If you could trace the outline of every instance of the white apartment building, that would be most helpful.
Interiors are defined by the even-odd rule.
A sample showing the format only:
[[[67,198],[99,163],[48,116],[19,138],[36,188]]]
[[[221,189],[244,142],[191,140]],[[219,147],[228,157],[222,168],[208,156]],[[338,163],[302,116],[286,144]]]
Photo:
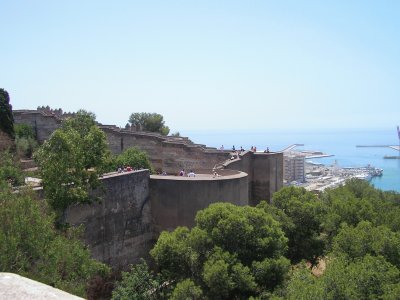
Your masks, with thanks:
[[[305,182],[305,156],[300,154],[298,154],[291,152],[284,152],[284,180],[289,183],[293,181],[301,182]]]

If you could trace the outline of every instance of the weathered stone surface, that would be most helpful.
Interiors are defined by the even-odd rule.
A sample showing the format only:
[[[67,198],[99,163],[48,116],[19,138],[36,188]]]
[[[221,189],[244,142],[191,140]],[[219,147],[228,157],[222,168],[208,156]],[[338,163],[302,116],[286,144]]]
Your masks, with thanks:
[[[167,137],[156,133],[144,132],[139,132],[122,129],[112,125],[105,125],[99,124],[99,127],[105,132],[109,148],[113,154],[118,154],[131,147],[135,147],[147,153],[155,169],[165,171],[169,173],[176,173],[182,168],[191,169],[200,169],[211,168],[215,165],[227,159],[229,155],[228,152],[219,151],[215,149],[208,148],[203,145],[194,144],[186,138]],[[63,119],[56,113],[45,113],[44,111],[26,110],[14,110],[14,117],[15,123],[24,123],[30,125],[35,131],[39,142],[41,143],[48,139],[53,131],[60,127]]]
[[[239,170],[248,174],[249,190],[250,194],[249,197],[250,201],[249,204],[253,206],[257,205],[262,200],[270,201],[274,192],[275,192],[282,188],[283,184],[283,152],[255,153],[248,151],[240,155],[241,159],[230,161],[224,164],[224,167],[230,169]]]
[[[153,244],[153,233],[151,212],[149,198],[149,170],[140,171],[111,175],[102,179],[103,187],[94,192],[95,195],[101,196],[103,200],[97,203],[71,206],[66,212],[66,221],[72,225],[77,226],[81,224],[85,225],[84,241],[89,247],[93,257],[114,267],[126,269],[129,264],[138,262],[141,257],[146,258],[150,249]]]
[[[14,123],[19,124],[27,124],[31,126],[34,130],[36,134],[37,140],[41,143],[50,137],[51,133],[61,126],[61,119],[54,115],[47,115],[42,112],[36,111],[26,110],[18,111],[18,110],[13,112],[14,118]]]
[[[78,297],[63,291],[44,284],[21,276],[16,274],[8,273],[0,273],[0,299],[5,300],[40,300],[44,299],[53,300],[78,300],[83,298]]]
[[[150,179],[150,187],[151,209],[157,236],[163,230],[172,230],[179,226],[193,227],[195,217],[198,211],[207,208],[210,204],[218,202],[229,202],[238,205],[249,205],[247,174],[242,172],[227,170],[219,172],[224,176],[212,178],[211,174],[211,170],[209,170],[207,177],[201,177],[201,174],[197,174],[197,177],[192,178],[176,176],[166,176],[152,175]]]
[[[138,262],[141,257],[146,258],[161,230],[171,230],[178,226],[193,226],[196,213],[212,203],[225,201],[240,205],[257,205],[261,199],[270,201],[273,193],[283,186],[283,153],[255,153],[248,151],[240,154],[240,159],[225,162],[229,155],[229,151],[221,151],[192,143],[188,139],[168,137],[153,133],[138,132],[130,130],[122,130],[114,126],[99,125],[106,135],[110,150],[116,154],[130,147],[136,147],[147,152],[155,168],[176,175],[182,167],[187,170],[194,169],[197,174],[206,168],[209,175],[213,167],[218,166],[225,169],[217,171],[224,177],[218,178],[195,178],[167,176],[151,176],[147,170],[113,175],[103,178],[104,189],[93,192],[104,198],[101,202],[88,205],[71,206],[66,212],[66,221],[73,225],[85,224],[84,240],[91,250],[93,257],[116,268],[126,269],[129,264]],[[15,111],[14,116],[16,123],[27,123],[34,127],[41,142],[48,138],[53,131],[61,125],[61,120],[56,114],[33,111]],[[243,171],[239,173],[231,170]]]

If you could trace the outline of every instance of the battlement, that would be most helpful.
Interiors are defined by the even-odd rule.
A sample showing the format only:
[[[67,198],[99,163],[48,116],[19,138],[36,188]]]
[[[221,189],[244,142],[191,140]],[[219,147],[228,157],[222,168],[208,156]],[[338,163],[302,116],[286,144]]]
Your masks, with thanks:
[[[52,109],[48,106],[38,106],[37,109],[37,111],[42,113],[42,114],[50,116],[54,116],[60,119],[65,119],[71,117],[72,117],[76,114],[73,112],[67,112],[69,113],[63,112],[63,110],[61,108],[57,109]]]
[[[193,226],[196,213],[212,203],[224,201],[240,205],[257,205],[260,200],[270,200],[273,193],[283,186],[283,153],[254,153],[250,151],[241,152],[235,159],[231,159],[230,151],[223,151],[200,144],[196,144],[185,137],[164,136],[157,133],[138,131],[128,126],[121,128],[114,125],[98,124],[99,128],[105,133],[110,150],[116,155],[131,147],[135,147],[147,153],[155,169],[170,174],[177,174],[181,169],[194,170],[197,177],[166,176],[150,175],[148,170],[124,173],[106,174],[102,177],[103,189],[92,192],[102,198],[103,202],[70,206],[65,213],[66,221],[73,226],[85,224],[84,240],[89,246],[93,257],[118,268],[138,262],[141,257],[146,258],[160,232],[173,229],[177,226]],[[45,109],[35,110],[22,110],[14,111],[15,123],[26,123],[33,127],[40,142],[49,138],[53,131],[61,126],[63,119],[70,115],[58,110]]]
[[[283,153],[271,153],[263,154],[248,152],[240,153],[240,159],[230,161],[230,150],[223,151],[201,144],[194,143],[187,137],[164,136],[158,133],[138,131],[130,126],[123,128],[113,125],[98,123],[99,128],[105,133],[110,151],[115,154],[119,154],[128,148],[135,147],[147,153],[154,168],[160,173],[177,174],[181,169],[196,170],[213,169],[216,165],[221,169],[233,169],[247,173],[250,185],[248,198],[251,199],[251,204],[255,205],[261,199],[268,200],[283,184]],[[41,107],[37,110],[14,110],[14,117],[15,123],[26,123],[33,127],[39,142],[45,142],[56,129],[60,127],[64,119],[74,115],[73,113],[65,113],[60,109],[51,109],[47,107]]]
[[[110,150],[113,154],[118,154],[131,147],[136,147],[143,151],[147,152],[152,163],[156,170],[174,173],[178,171],[182,168],[191,169],[200,169],[211,168],[216,164],[227,159],[229,155],[229,151],[220,151],[215,148],[193,143],[189,138],[185,137],[164,136],[158,133],[132,130],[132,127],[119,128],[118,126],[98,123],[99,128],[105,132]],[[14,110],[14,115],[15,123],[26,123],[34,128],[39,144],[48,139],[52,133],[61,126],[63,120],[75,114],[73,113],[65,113],[60,109],[51,109],[48,107],[41,107],[37,110]]]

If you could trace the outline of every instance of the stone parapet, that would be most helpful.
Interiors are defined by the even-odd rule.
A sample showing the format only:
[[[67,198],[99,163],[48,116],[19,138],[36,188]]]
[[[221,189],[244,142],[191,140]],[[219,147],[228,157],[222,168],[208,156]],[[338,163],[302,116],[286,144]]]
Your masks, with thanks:
[[[179,226],[193,227],[195,218],[198,211],[207,208],[210,204],[220,202],[227,202],[243,206],[249,204],[247,174],[243,172],[230,170],[223,170],[219,171],[219,176],[212,176],[212,170],[202,170],[196,173],[196,177],[151,175],[150,180],[150,189],[151,209],[154,222],[154,228],[157,236],[163,230],[172,230]]]
[[[63,291],[50,286],[13,273],[0,273],[0,299],[5,300],[40,300],[44,299],[51,300],[82,300],[84,299]]]

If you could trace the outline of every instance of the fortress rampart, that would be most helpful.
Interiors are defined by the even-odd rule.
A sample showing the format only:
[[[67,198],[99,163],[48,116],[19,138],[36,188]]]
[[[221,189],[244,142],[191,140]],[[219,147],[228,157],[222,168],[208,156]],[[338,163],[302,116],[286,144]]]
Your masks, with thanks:
[[[283,153],[255,153],[248,151],[241,153],[237,159],[229,160],[229,151],[223,151],[193,143],[187,138],[166,137],[155,133],[139,132],[123,129],[114,126],[98,124],[100,128],[105,132],[110,149],[115,155],[130,147],[136,147],[147,152],[155,168],[174,174],[182,168],[195,170],[197,174],[196,178],[150,175],[148,170],[106,175],[102,180],[104,188],[93,192],[103,198],[101,202],[84,205],[70,206],[66,212],[66,221],[75,226],[82,224],[85,226],[84,240],[89,247],[94,258],[107,263],[116,268],[126,268],[129,264],[138,262],[141,257],[146,258],[161,230],[171,230],[179,226],[193,226],[196,212],[216,202],[229,202],[238,205],[257,205],[260,200],[270,200],[273,193],[283,186]],[[49,138],[52,132],[61,126],[64,114],[47,110],[43,111],[14,111],[15,122],[28,124],[33,127],[40,143]],[[212,177],[214,167],[217,171],[219,176]]]
[[[205,170],[194,178],[174,176],[150,175],[148,170],[110,174],[102,178],[103,187],[93,192],[93,196],[100,196],[102,201],[89,204],[82,204],[70,206],[65,213],[65,221],[74,226],[85,225],[84,240],[90,249],[93,257],[118,269],[126,269],[130,264],[139,262],[140,258],[148,258],[149,253],[161,231],[166,230],[172,230],[178,226],[193,226],[196,213],[213,203],[220,202],[229,202],[238,205],[248,205],[248,189],[247,174],[239,171],[227,170],[222,170],[219,176],[213,177],[210,170]]]
[[[181,168],[190,169],[201,169],[212,168],[217,164],[226,160],[229,155],[229,151],[222,151],[199,144],[192,143],[188,138],[163,136],[156,133],[131,131],[111,125],[107,125],[99,124],[99,127],[105,132],[108,144],[112,153],[119,154],[129,147],[136,147],[141,150],[146,151],[155,169],[165,171],[169,173],[177,173]],[[24,123],[32,126],[40,144],[49,138],[52,132],[60,127],[64,117],[69,117],[73,114],[61,114],[56,110],[49,110],[45,111],[41,110],[14,110],[14,117],[15,123]]]
[[[218,177],[213,177],[211,169],[205,174],[197,174],[195,178],[173,176],[151,175],[150,180],[150,194],[152,215],[154,219],[155,230],[158,234],[163,230],[172,230],[178,226],[182,226],[193,227],[196,213],[213,203],[220,202],[229,202],[238,205],[249,205],[247,174],[239,171],[227,170],[220,171]]]
[[[129,264],[138,262],[140,258],[147,258],[149,251],[154,244],[155,237],[153,227],[153,219],[151,213],[151,205],[149,195],[149,170],[147,170],[105,176],[102,180],[103,187],[92,193],[96,196],[100,196],[102,201],[89,204],[70,206],[66,212],[66,222],[74,226],[83,224],[85,227],[84,238],[85,242],[90,248],[92,256],[96,259],[106,263],[116,268],[126,268]]]

